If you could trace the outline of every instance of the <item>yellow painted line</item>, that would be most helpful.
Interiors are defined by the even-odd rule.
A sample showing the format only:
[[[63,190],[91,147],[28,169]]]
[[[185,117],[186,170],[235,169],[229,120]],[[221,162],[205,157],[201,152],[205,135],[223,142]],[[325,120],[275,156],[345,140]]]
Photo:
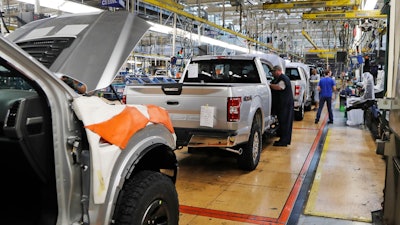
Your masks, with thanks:
[[[324,212],[314,212],[307,215],[310,215],[318,217],[324,217],[337,219],[344,220],[349,220],[359,222],[370,223],[372,222],[371,219],[363,217],[350,217],[337,214]]]
[[[324,165],[329,145],[331,135],[331,131],[329,130],[328,130],[325,142],[323,148],[318,166],[310,192],[308,200],[306,206],[304,210],[304,214],[321,217],[326,217],[346,220],[350,220],[362,222],[372,222],[370,218],[360,217],[349,217],[339,214],[332,213],[326,212],[319,212],[315,211],[316,201],[318,196],[319,188],[323,170],[321,165]]]
[[[330,130],[328,130],[326,138],[321,155],[319,163],[314,179],[310,192],[310,194],[304,212],[307,214],[313,214],[313,213],[315,209],[315,205],[318,194],[322,172],[322,168],[320,165],[324,164],[326,158],[326,154],[328,147],[328,146],[330,139]]]

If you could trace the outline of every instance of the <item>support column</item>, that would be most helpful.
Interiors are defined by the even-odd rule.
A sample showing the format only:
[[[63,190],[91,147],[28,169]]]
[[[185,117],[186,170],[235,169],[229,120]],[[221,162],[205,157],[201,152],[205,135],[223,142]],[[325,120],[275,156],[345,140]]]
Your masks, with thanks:
[[[0,16],[1,21],[0,22],[1,23],[0,27],[1,25],[0,29],[2,30],[0,30],[2,35],[4,35],[6,32],[5,26],[3,22],[4,21],[3,17],[4,19],[3,10],[3,0],[0,0],[0,14],[1,18]]]

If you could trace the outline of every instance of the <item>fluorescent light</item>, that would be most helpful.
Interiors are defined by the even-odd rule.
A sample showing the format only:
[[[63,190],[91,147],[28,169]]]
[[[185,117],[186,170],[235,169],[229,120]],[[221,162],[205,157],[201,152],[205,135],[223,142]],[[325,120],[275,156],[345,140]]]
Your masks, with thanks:
[[[186,34],[187,39],[188,38],[190,38],[193,40],[200,41],[200,42],[208,44],[225,48],[241,52],[246,53],[247,53],[250,51],[246,48],[242,47],[225,42],[215,39],[206,36],[202,36],[195,34]]]
[[[166,26],[151,22],[147,22],[152,26],[149,29],[149,30],[160,33],[168,34],[172,34],[173,30],[173,28],[171,27]]]
[[[44,7],[54,9],[65,12],[72,13],[85,13],[100,12],[104,10],[97,8],[69,1],[63,0],[40,0],[38,1],[41,7]],[[30,4],[35,5],[36,1],[37,0],[18,0],[18,1]]]
[[[377,0],[366,0],[365,4],[364,5],[363,10],[374,10],[377,3]]]
[[[188,32],[178,28],[176,28],[176,34],[179,36],[188,38],[192,40],[199,41],[203,43],[221,47],[237,51],[244,53],[249,53],[249,49],[235,45],[215,39],[209,37],[196,34]],[[155,32],[167,34],[172,34],[173,32],[173,28],[166,26],[150,22],[149,22],[152,26],[151,25],[150,30]]]

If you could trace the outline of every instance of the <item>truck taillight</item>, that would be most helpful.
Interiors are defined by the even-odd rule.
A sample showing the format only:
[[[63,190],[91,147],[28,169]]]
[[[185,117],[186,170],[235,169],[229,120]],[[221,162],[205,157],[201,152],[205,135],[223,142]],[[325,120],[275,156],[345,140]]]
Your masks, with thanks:
[[[295,94],[294,92],[295,96],[301,95],[300,94],[300,88],[302,88],[298,85],[295,85]]]
[[[240,113],[241,97],[228,97],[227,102],[227,121],[230,122],[236,122],[240,120]]]
[[[125,104],[126,104],[126,95],[123,95],[122,98],[122,103]]]

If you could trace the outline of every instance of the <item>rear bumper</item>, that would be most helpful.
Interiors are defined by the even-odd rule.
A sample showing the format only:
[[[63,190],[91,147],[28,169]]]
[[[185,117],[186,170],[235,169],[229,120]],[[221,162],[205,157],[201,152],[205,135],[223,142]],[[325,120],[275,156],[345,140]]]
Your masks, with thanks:
[[[232,147],[238,144],[237,141],[237,135],[236,131],[228,130],[201,129],[176,128],[174,128],[175,132],[177,136],[177,147],[185,146],[192,147]]]
[[[299,101],[295,99],[294,102],[294,109],[295,111],[299,111],[300,107],[302,103]]]

